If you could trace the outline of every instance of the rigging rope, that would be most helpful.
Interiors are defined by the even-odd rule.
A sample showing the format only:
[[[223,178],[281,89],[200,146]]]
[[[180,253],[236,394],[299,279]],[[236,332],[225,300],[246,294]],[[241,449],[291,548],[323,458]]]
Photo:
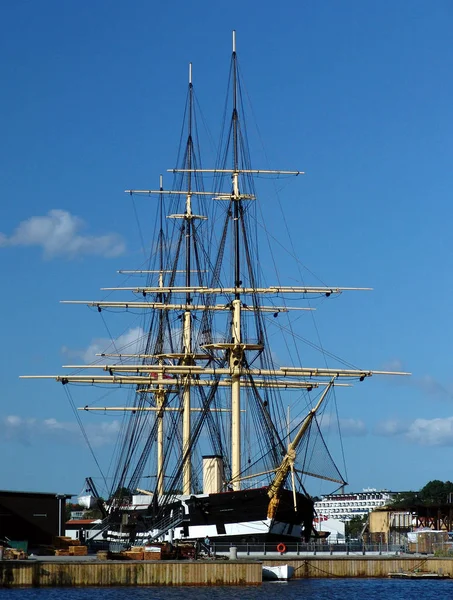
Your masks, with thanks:
[[[107,489],[107,483],[106,478],[100,465],[95,454],[92,446],[90,442],[84,426],[74,402],[68,385],[63,385],[67,397],[83,436],[97,467]]]

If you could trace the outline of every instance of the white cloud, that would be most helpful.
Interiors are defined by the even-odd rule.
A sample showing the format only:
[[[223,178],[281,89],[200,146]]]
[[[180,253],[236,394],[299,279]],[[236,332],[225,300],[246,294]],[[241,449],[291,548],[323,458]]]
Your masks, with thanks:
[[[422,390],[432,395],[445,395],[450,398],[453,398],[452,390],[447,388],[439,382],[429,375],[425,375],[414,379],[414,384]]]
[[[112,359],[109,359],[100,361],[100,357],[96,357],[96,353],[117,353],[134,354],[143,352],[145,340],[144,339],[145,334],[142,327],[136,327],[129,330],[117,338],[114,343],[109,338],[98,338],[93,340],[88,348],[83,353],[82,358],[86,363],[90,363],[94,361],[105,362],[112,362]]]
[[[453,400],[453,387],[450,383],[445,385],[441,383],[432,376],[428,374],[422,375],[412,375],[408,377],[400,377],[392,378],[392,385],[410,386],[416,388],[426,394],[433,396],[448,398]],[[383,364],[382,369],[390,371],[401,371],[406,372],[411,370],[399,359],[393,359]]]
[[[399,372],[406,371],[402,361],[397,358],[389,360],[382,365],[382,369],[388,371],[394,371]]]
[[[453,446],[453,417],[426,419],[419,418],[409,422],[400,421],[392,419],[378,423],[375,429],[376,435],[391,436],[400,436],[408,442],[423,446]]]
[[[361,436],[366,435],[367,431],[366,425],[362,420],[358,419],[348,418],[350,419],[340,419],[340,429],[343,435],[348,436]]]
[[[407,432],[408,425],[402,422],[395,419],[387,419],[389,420],[378,422],[375,428],[375,434],[383,436],[392,436],[401,434]]]
[[[103,358],[95,355],[104,353],[109,354],[115,353],[134,354],[142,353],[145,349],[146,335],[142,327],[138,326],[130,329],[113,341],[109,338],[94,338],[85,350],[74,350],[65,346],[61,347],[61,352],[68,357],[73,358],[81,358],[85,364],[89,364],[93,363],[100,364],[106,364],[114,362],[118,362],[118,359],[113,360],[112,358]]]
[[[361,419],[351,418],[339,418],[339,428],[342,435],[347,436],[363,436],[367,434],[367,428],[365,424]],[[322,416],[320,420],[320,425],[322,430],[331,429],[338,429],[338,421],[336,416],[327,413]]]
[[[408,440],[417,444],[425,446],[453,446],[453,416],[447,418],[421,419],[417,419],[411,423],[406,434]]]
[[[25,419],[16,415],[10,415],[0,420],[0,429],[2,437],[11,442],[16,441],[28,446],[43,439],[68,443],[84,445],[86,443],[77,423],[59,421],[54,418],[50,418],[42,420],[31,418]],[[86,424],[85,430],[92,446],[97,447],[114,443],[120,427],[120,423],[116,419],[108,422],[104,422],[97,424]]]
[[[99,236],[83,235],[79,232],[86,226],[83,220],[64,210],[58,209],[52,209],[44,216],[34,216],[21,222],[10,237],[0,232],[0,246],[36,246],[41,247],[45,258],[49,259],[58,256],[73,258],[85,255],[95,255],[107,257],[117,256],[125,252],[125,243],[120,235],[112,233]]]

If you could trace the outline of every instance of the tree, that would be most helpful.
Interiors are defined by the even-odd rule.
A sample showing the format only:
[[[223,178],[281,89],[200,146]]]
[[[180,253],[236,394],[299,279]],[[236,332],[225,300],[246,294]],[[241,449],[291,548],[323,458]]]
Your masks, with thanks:
[[[76,504],[66,503],[65,508],[65,516],[66,520],[70,520],[71,518],[71,512],[79,511],[83,511],[84,507],[78,504]]]
[[[421,489],[419,494],[423,504],[445,504],[449,502],[450,498],[450,494],[453,494],[453,483],[449,481],[444,482],[439,480],[433,480],[429,482]]]
[[[85,518],[90,519],[103,519],[105,515],[105,511],[101,509],[105,502],[103,498],[99,497],[98,499],[97,497],[97,505],[94,507],[90,509],[85,512]]]
[[[425,485],[419,492],[407,491],[409,492],[402,492],[397,495],[392,503],[392,507],[397,508],[402,508],[419,505],[430,505],[451,503],[450,502],[453,498],[453,483],[449,481],[444,482],[440,480],[432,480]]]
[[[363,528],[367,520],[368,515],[361,516],[355,516],[345,523],[345,531],[346,539],[356,538],[360,538],[362,533]]]
[[[398,493],[392,502],[392,507],[396,508],[400,507],[403,508],[407,506],[418,505],[416,504],[421,504],[421,499],[418,492],[408,491],[399,493]]]

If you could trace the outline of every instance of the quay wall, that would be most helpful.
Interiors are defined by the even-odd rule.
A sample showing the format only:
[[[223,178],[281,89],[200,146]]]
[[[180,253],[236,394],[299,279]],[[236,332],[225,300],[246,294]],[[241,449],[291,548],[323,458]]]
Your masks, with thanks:
[[[288,557],[284,560],[280,559],[263,559],[264,564],[273,566],[284,563],[293,566],[295,570],[294,578],[348,578],[353,577],[362,578],[380,578],[387,577],[389,573],[398,572],[415,571],[440,573],[453,577],[453,559],[449,558],[389,556],[332,557],[309,557],[294,559]]]
[[[168,586],[257,585],[262,583],[262,570],[260,562],[247,560],[229,561],[91,561],[76,561],[10,560],[0,562],[0,587],[35,587],[110,586]]]
[[[0,561],[0,587],[26,587],[119,586],[171,586],[260,585],[262,580],[262,564],[270,565],[289,564],[295,568],[295,578],[348,578],[353,577],[376,578],[387,577],[390,572],[422,571],[450,575],[453,579],[453,559],[428,557],[385,557],[381,556],[341,557],[316,557],[292,558],[288,557],[277,559],[263,557],[261,561],[255,560],[146,561],[48,561],[42,560]]]

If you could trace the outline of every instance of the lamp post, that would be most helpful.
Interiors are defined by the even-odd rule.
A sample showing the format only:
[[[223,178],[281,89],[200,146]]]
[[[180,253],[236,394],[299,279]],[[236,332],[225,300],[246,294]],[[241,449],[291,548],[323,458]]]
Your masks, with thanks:
[[[58,535],[62,537],[62,500],[66,500],[66,495],[61,494],[57,494],[56,497],[58,500]]]

